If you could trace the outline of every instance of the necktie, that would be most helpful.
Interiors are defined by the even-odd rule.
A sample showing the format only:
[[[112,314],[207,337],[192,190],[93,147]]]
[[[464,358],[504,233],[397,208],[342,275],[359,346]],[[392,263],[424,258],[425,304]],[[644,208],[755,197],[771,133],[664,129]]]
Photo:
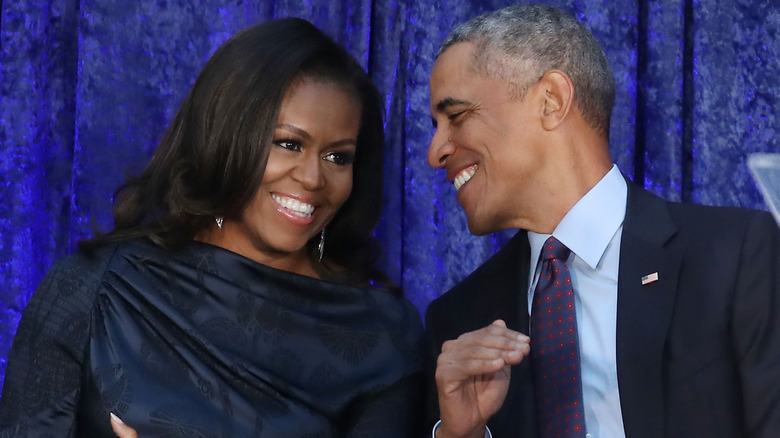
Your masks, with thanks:
[[[539,428],[539,438],[565,438],[584,437],[586,433],[582,396],[579,350],[574,295],[569,271],[565,262],[571,251],[551,236],[545,243],[542,253],[542,269],[534,294],[531,316],[531,362]]]

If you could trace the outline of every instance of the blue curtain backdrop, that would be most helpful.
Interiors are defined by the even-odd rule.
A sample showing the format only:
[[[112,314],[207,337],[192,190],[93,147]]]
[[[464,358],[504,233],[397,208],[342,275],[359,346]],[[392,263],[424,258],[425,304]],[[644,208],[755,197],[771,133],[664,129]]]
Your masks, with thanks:
[[[386,249],[385,268],[420,309],[480,264],[508,238],[509,232],[483,237],[470,236],[450,183],[426,165],[425,155],[432,132],[428,109],[428,77],[438,45],[455,25],[476,15],[513,3],[508,1],[452,0],[407,1],[389,0],[236,1],[218,0],[0,0],[0,385],[5,368],[6,359],[21,313],[43,275],[58,258],[74,250],[77,240],[90,235],[93,225],[110,229],[112,193],[126,175],[140,171],[206,59],[228,37],[245,26],[271,18],[294,16],[307,18],[343,44],[367,69],[385,95],[388,141],[384,217],[377,232]],[[611,153],[623,171],[665,199],[766,209],[746,167],[746,157],[752,152],[780,152],[777,134],[780,127],[780,6],[776,0],[549,0],[584,20],[602,43],[616,75],[617,94],[611,133]]]

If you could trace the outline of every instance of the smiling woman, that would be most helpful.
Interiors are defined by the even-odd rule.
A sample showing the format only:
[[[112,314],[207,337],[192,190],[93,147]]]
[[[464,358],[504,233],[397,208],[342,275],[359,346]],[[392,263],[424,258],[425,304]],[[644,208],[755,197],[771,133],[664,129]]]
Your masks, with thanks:
[[[315,277],[319,275],[313,268],[313,263],[306,251],[306,244],[321,232],[349,197],[352,189],[353,164],[360,125],[361,102],[344,87],[316,79],[300,79],[291,85],[282,102],[274,137],[262,181],[254,197],[238,217],[225,219],[222,229],[210,228],[199,236],[200,240],[225,248],[266,265]]]
[[[112,423],[123,436],[240,436],[397,437],[414,435],[419,417],[422,325],[416,310],[375,266],[378,252],[372,233],[380,214],[383,141],[381,99],[363,69],[340,47],[304,19],[284,19],[253,26],[231,38],[210,58],[144,171],[117,190],[114,231],[80,243],[82,251],[59,262],[46,277],[28,305],[11,352],[0,412],[0,436],[113,436]]]

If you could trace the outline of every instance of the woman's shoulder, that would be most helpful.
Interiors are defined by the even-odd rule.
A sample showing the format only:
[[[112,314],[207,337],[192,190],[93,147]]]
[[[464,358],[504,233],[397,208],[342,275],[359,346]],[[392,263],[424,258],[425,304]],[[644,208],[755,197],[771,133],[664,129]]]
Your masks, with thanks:
[[[82,250],[77,251],[62,258],[53,266],[52,271],[78,271],[85,274],[97,275],[102,271],[115,252],[126,244],[120,243],[116,243],[95,248],[88,251]]]
[[[104,246],[88,251],[81,250],[64,257],[57,262],[47,274],[47,277],[52,277],[58,281],[66,283],[73,283],[73,286],[78,286],[87,283],[93,283],[99,281],[112,257],[123,244],[119,243]]]
[[[66,256],[57,261],[44,277],[31,299],[26,312],[40,313],[47,314],[58,309],[62,311],[70,310],[81,311],[91,307],[96,296],[99,284],[105,271],[106,266],[119,245],[108,245],[88,252],[84,251],[79,251]],[[68,305],[63,305],[66,301]]]
[[[406,298],[402,292],[374,286],[369,286],[365,288],[370,296],[375,308],[381,313],[390,318],[395,318],[410,319],[419,322],[422,326],[422,321],[419,313],[416,307]]]
[[[424,334],[424,327],[419,311],[411,302],[404,297],[380,288],[369,288],[374,311],[375,322],[381,322],[391,339],[395,340],[396,346],[401,339],[405,349],[416,350],[420,349]]]

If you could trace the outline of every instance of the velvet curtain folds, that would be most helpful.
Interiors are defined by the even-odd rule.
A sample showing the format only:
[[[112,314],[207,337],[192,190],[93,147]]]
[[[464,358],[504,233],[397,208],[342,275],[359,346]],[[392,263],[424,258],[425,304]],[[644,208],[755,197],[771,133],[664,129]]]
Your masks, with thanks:
[[[479,237],[470,236],[453,188],[444,175],[426,166],[426,151],[433,132],[428,109],[428,77],[438,45],[455,25],[473,16],[514,3],[500,0],[350,0],[270,1],[182,0],[8,0],[0,2],[0,347],[0,381],[20,315],[38,283],[57,258],[73,251],[78,240],[91,234],[92,227],[111,228],[111,194],[127,174],[139,173],[206,59],[233,33],[258,21],[287,16],[307,18],[343,44],[365,66],[385,96],[387,137],[384,216],[377,232],[386,249],[384,268],[422,312],[428,303],[476,267],[504,242],[511,232]],[[744,163],[752,152],[780,152],[780,79],[780,5],[774,0],[541,0],[570,11],[586,21],[604,47],[615,74],[617,94],[611,130],[611,153],[622,171],[668,200],[767,209]]]

